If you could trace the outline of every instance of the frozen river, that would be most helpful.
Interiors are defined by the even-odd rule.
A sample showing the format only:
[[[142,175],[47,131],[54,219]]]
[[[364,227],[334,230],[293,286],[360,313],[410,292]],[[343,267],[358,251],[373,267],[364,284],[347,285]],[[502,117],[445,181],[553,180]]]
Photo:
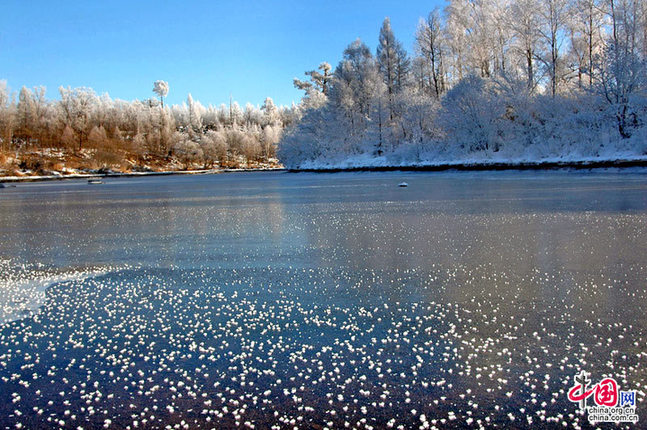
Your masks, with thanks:
[[[640,427],[646,424],[647,368],[647,170],[615,171],[380,173],[262,173],[107,179],[99,186],[80,181],[21,183],[0,193],[0,428],[165,428],[295,427],[304,428],[479,428],[589,427],[587,419],[567,397],[575,375],[584,369],[594,384],[606,377],[614,377],[621,391],[635,390]]]

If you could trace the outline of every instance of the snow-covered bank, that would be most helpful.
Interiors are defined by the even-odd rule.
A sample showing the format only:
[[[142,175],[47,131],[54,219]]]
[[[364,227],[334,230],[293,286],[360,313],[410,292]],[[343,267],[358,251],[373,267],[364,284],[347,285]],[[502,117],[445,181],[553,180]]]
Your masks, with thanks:
[[[588,168],[606,168],[647,167],[647,156],[615,158],[598,158],[594,157],[574,159],[560,158],[549,158],[540,160],[522,159],[477,159],[455,160],[440,160],[413,162],[394,162],[386,157],[353,157],[335,162],[305,162],[298,167],[287,169],[292,172],[308,171],[321,172],[350,171],[389,171],[394,170],[417,171],[468,170],[516,170],[573,168],[577,169]]]
[[[284,168],[260,168],[220,169],[193,170],[173,171],[147,172],[135,172],[123,173],[119,172],[101,173],[79,173],[64,175],[44,175],[22,176],[0,176],[0,183],[5,182],[24,182],[50,180],[79,179],[118,177],[160,176],[177,175],[212,174],[224,173],[239,172],[281,171],[286,169]]]

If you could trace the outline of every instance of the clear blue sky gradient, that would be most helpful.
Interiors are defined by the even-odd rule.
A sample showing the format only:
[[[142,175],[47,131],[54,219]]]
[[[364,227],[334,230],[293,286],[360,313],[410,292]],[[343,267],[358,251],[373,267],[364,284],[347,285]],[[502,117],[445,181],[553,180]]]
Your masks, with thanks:
[[[425,1],[249,1],[213,0],[209,1],[113,0],[62,1],[4,0],[0,17],[0,79],[7,80],[12,91],[18,91],[21,87],[46,86],[48,98],[58,98],[58,86],[90,87],[100,94],[109,93],[111,97],[128,100],[152,97],[152,83],[159,78],[168,81],[170,86],[168,103],[183,103],[189,93],[206,105],[228,102],[230,93],[240,103],[261,104],[268,95],[278,104],[288,105],[301,99],[302,92],[293,88],[292,80],[326,60],[336,67],[345,47],[358,37],[375,49],[381,24],[386,15],[390,17],[396,37],[412,52],[415,30],[419,18],[425,16],[436,6],[444,6],[443,0]]]

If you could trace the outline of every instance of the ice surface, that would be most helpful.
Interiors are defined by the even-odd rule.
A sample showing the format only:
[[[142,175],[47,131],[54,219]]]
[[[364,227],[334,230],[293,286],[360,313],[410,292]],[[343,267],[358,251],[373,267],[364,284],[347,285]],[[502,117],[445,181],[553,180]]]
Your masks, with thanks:
[[[118,179],[90,190],[85,183],[23,184],[0,194],[1,256],[12,256],[8,270],[24,261],[31,280],[51,279],[80,267],[108,268],[109,273],[50,285],[39,313],[0,326],[0,426],[36,428],[52,426],[98,428],[187,426],[191,428],[280,427],[378,428],[457,427],[584,427],[585,419],[565,397],[576,373],[586,369],[596,379],[614,375],[622,389],[637,389],[639,405],[645,400],[647,323],[644,317],[647,301],[647,176],[644,169],[589,171],[299,174],[267,173],[191,177]]]

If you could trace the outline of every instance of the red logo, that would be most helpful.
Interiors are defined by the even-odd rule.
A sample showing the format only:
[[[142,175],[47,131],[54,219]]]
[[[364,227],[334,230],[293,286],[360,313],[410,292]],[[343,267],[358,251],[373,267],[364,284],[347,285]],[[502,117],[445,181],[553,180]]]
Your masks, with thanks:
[[[618,389],[616,381],[612,378],[605,378],[597,384],[588,389],[589,381],[585,372],[582,372],[575,377],[575,385],[568,391],[568,399],[573,402],[579,402],[582,410],[586,409],[586,400],[594,393],[594,401],[597,406],[601,406],[616,407],[618,400]]]
[[[605,378],[595,386],[595,394],[594,399],[595,403],[599,406],[605,406],[614,407],[617,405],[618,397],[618,390],[616,381],[612,378]]]

